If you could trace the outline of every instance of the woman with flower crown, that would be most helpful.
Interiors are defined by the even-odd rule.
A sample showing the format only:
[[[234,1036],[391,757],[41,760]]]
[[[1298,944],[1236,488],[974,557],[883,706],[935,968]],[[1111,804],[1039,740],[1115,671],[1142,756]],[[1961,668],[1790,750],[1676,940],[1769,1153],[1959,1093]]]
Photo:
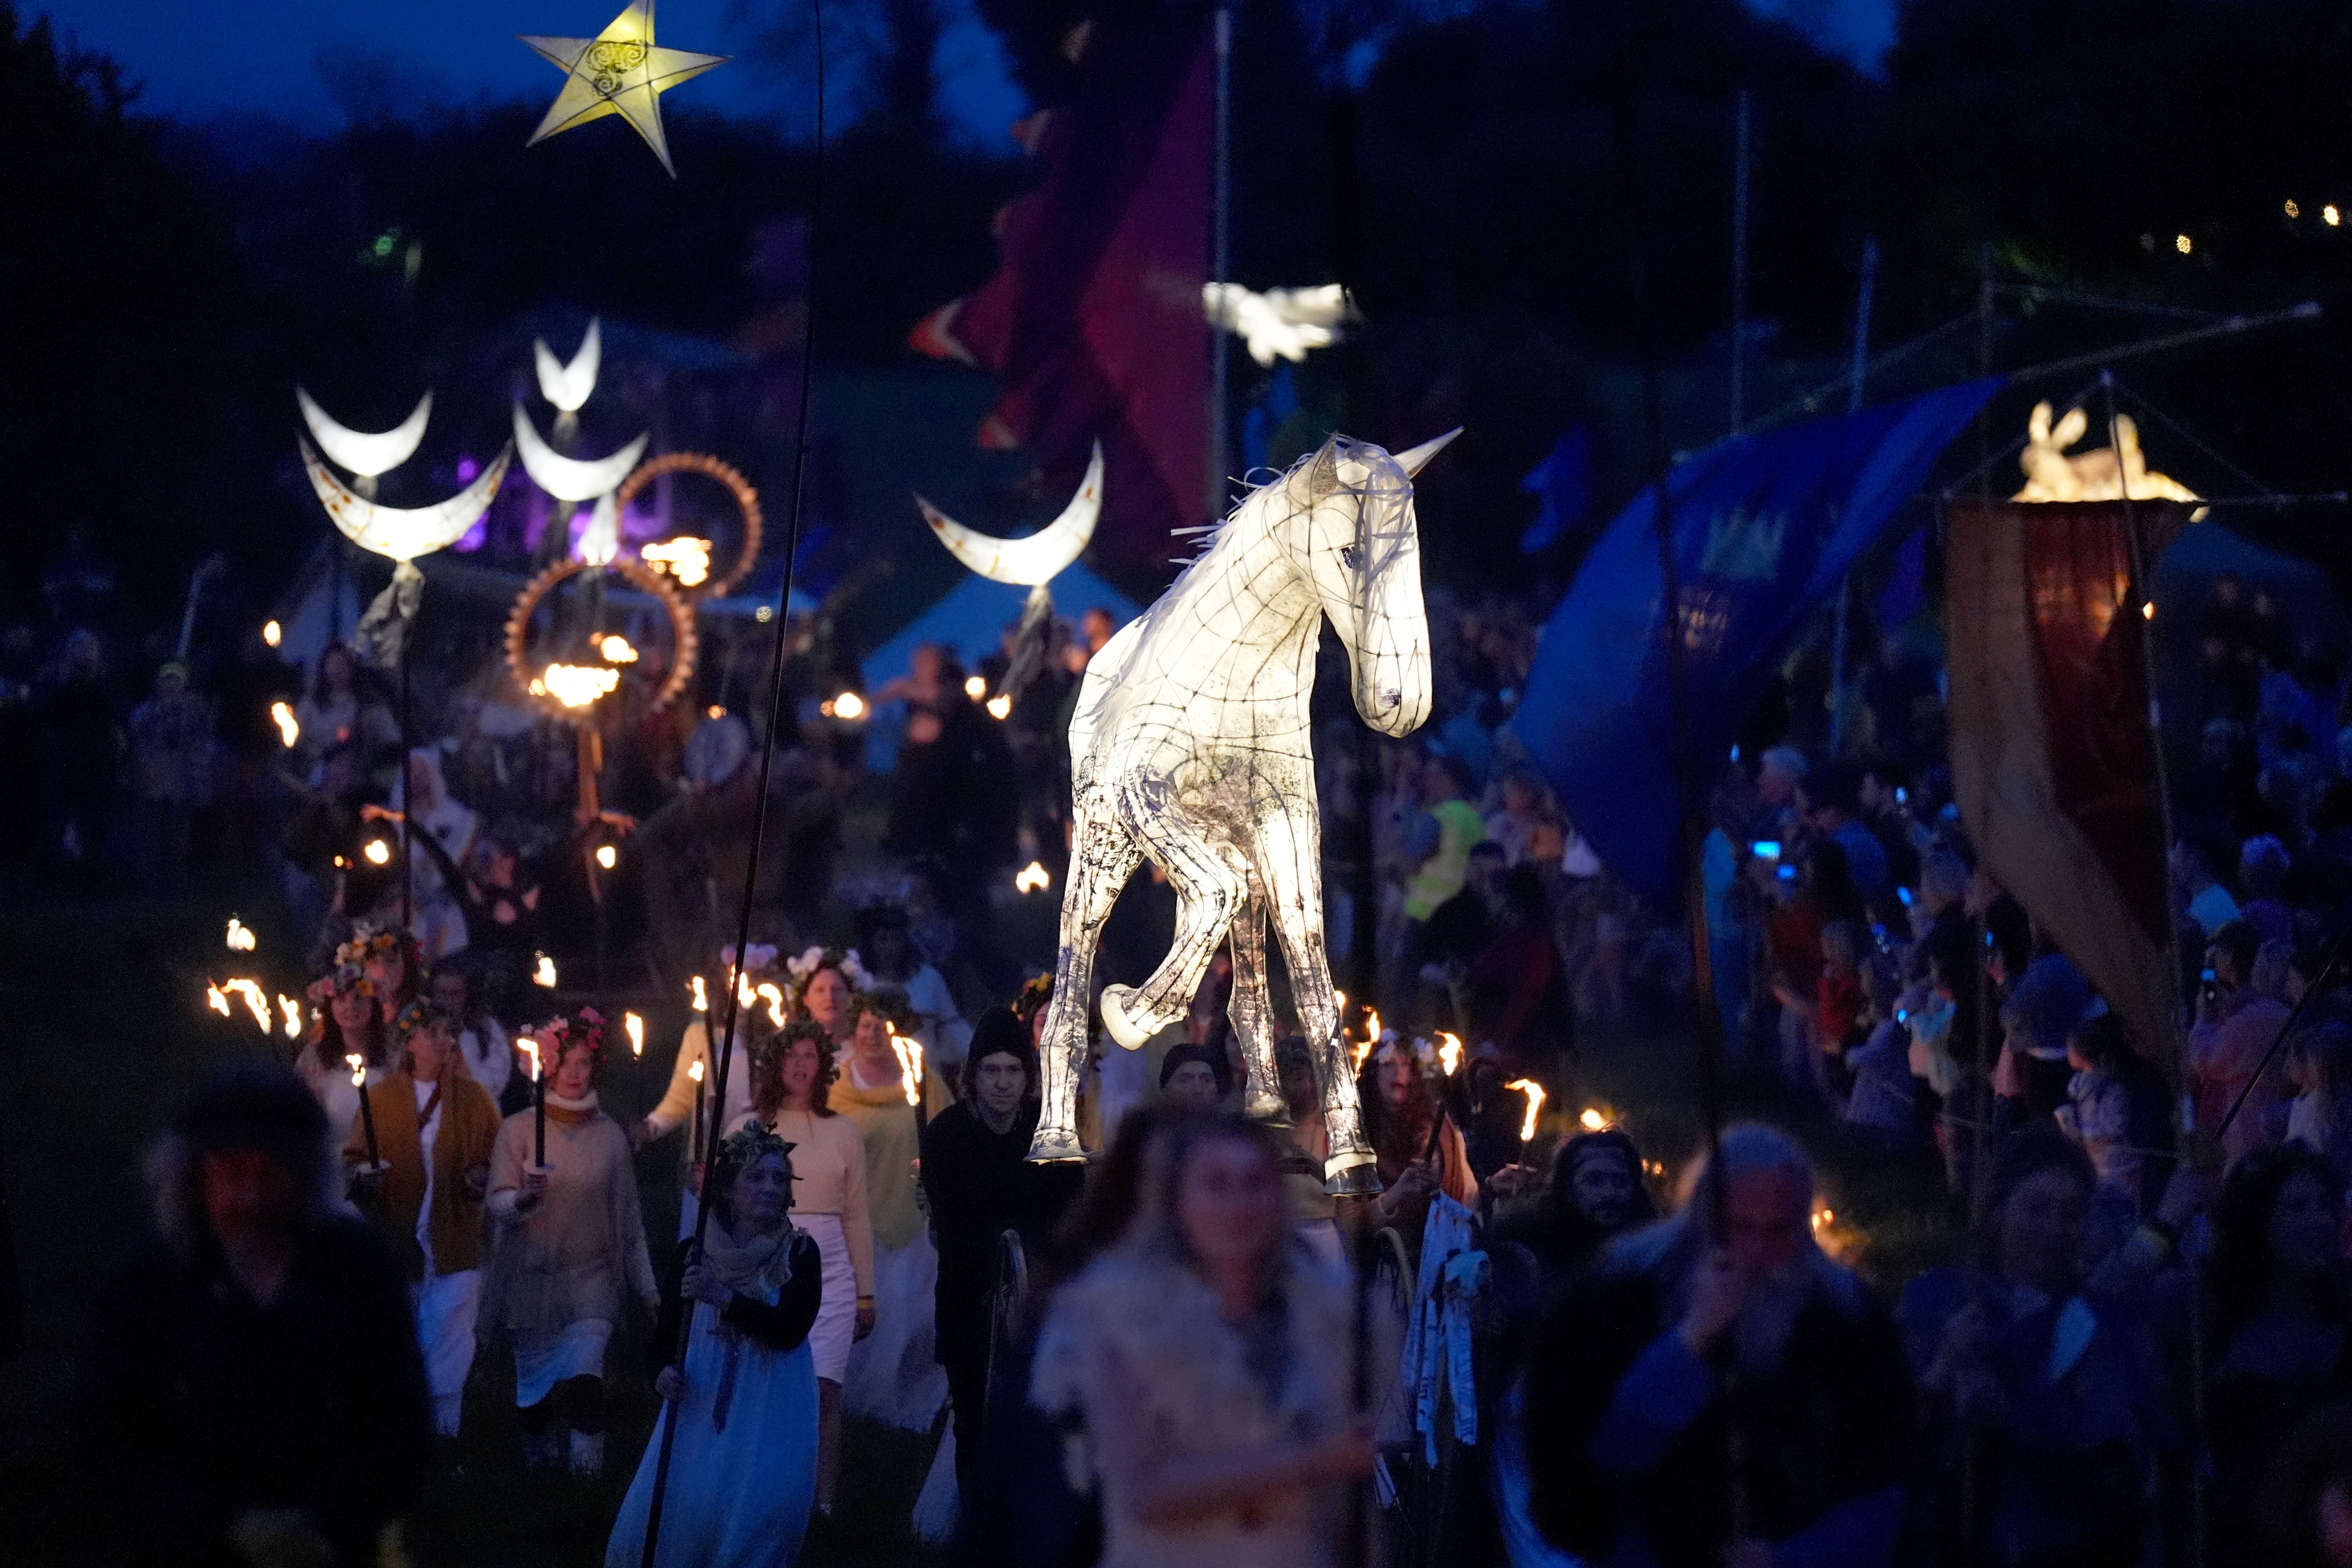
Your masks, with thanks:
[[[526,1461],[536,1469],[554,1467],[569,1431],[568,1459],[573,1474],[597,1475],[603,1465],[604,1407],[602,1380],[606,1348],[628,1302],[635,1300],[651,1313],[658,1304],[626,1134],[600,1107],[594,1086],[604,1047],[604,1021],[593,1009],[530,1030],[545,1076],[545,1163],[535,1162],[536,1113],[529,1109],[505,1120],[493,1148],[488,1203],[494,1230],[492,1266],[480,1316],[483,1323],[511,1337],[516,1363],[516,1402]]]
[[[818,1024],[831,1042],[835,1068],[846,1062],[857,1022],[851,1005],[854,996],[873,988],[875,982],[863,966],[857,951],[811,947],[785,963],[790,978],[786,990],[793,1018]]]
[[[909,1104],[898,1042],[910,1035],[917,1021],[904,992],[893,985],[857,994],[850,1004],[854,1023],[851,1051],[829,1093],[832,1105],[859,1127],[865,1146],[866,1205],[873,1233],[876,1330],[856,1344],[850,1358],[844,1396],[849,1412],[908,1430],[928,1431],[947,1397],[947,1380],[935,1356],[933,1319],[939,1258],[917,1195],[919,1106]],[[924,1089],[931,1114],[946,1109],[954,1099],[927,1060]]]
[[[809,1338],[820,1392],[816,1498],[817,1511],[830,1514],[839,1471],[845,1382],[852,1344],[872,1331],[876,1319],[873,1237],[866,1196],[864,1142],[856,1121],[836,1113],[829,1101],[835,1073],[824,1028],[812,1021],[793,1020],[758,1058],[752,1118],[794,1146],[793,1210],[799,1226],[815,1239],[823,1259],[824,1300]]]
[[[712,1207],[701,1247],[683,1241],[665,1278],[661,1314],[649,1347],[656,1387],[676,1428],[656,1563],[678,1568],[783,1568],[797,1557],[815,1492],[819,1386],[808,1338],[822,1303],[822,1258],[815,1240],[792,1224],[793,1146],[754,1121],[724,1142],[709,1166],[704,1192]],[[638,1568],[661,1447],[658,1424],[614,1523],[605,1556],[608,1568]],[[680,1318],[693,1314],[680,1359]]]
[[[289,1065],[318,1099],[328,1115],[328,1152],[336,1163],[360,1115],[360,1089],[353,1085],[350,1057],[358,1056],[368,1083],[378,1082],[392,1061],[389,1021],[381,1005],[382,994],[378,980],[369,973],[360,942],[342,943],[329,972],[311,984],[306,994],[310,1005],[310,1023]]]

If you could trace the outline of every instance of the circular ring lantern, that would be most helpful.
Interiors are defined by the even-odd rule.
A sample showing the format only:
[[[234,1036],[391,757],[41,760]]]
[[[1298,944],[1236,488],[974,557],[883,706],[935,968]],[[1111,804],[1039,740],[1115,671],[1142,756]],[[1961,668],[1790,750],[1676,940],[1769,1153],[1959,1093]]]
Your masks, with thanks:
[[[545,568],[524,587],[511,609],[505,626],[506,658],[518,689],[540,711],[576,725],[589,721],[594,707],[569,707],[550,693],[531,689],[538,674],[528,658],[530,619],[548,595],[567,579],[594,568],[583,560],[566,560]],[[617,558],[606,568],[619,574],[630,585],[656,598],[668,616],[674,641],[674,656],[668,675],[651,700],[648,711],[658,711],[683,691],[694,674],[698,650],[698,631],[691,603],[671,580],[632,559]]]
[[[743,532],[735,562],[724,574],[714,574],[692,588],[678,590],[694,599],[723,597],[747,576],[759,557],[762,543],[763,520],[757,491],[736,468],[714,457],[693,452],[673,452],[658,456],[636,467],[623,482],[615,495],[616,505],[624,510],[650,481],[672,473],[696,473],[711,479],[727,489],[738,506]]]

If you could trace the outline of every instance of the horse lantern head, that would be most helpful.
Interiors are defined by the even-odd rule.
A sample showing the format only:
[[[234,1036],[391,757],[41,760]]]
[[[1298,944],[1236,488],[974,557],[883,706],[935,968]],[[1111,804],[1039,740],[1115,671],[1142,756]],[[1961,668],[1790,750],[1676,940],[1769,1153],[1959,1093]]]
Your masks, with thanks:
[[[1381,732],[1401,738],[1424,722],[1432,706],[1431,649],[1420,580],[1420,557],[1412,480],[1425,462],[1452,440],[1457,430],[1399,455],[1336,435],[1289,476],[1291,497],[1305,525],[1297,560],[1349,654],[1352,699],[1365,722]]]

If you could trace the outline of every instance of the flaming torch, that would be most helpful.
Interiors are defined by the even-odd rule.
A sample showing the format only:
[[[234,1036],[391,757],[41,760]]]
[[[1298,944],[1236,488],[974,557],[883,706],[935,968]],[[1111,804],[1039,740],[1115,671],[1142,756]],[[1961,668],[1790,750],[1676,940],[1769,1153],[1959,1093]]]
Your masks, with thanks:
[[[634,1064],[632,1075],[637,1085],[638,1115],[641,1121],[645,1113],[642,1060],[645,1033],[645,1024],[642,1016],[633,1011],[625,1012],[623,1022],[624,1030],[629,1039]]]
[[[688,1065],[688,1076],[694,1085],[694,1108],[689,1142],[689,1163],[698,1166],[703,1158],[702,1150],[704,1132],[705,1092],[705,1063],[698,1058]]]
[[[545,1169],[545,1091],[543,1064],[540,1045],[534,1037],[524,1035],[517,1038],[516,1045],[529,1055],[533,1090],[534,1125],[534,1166]]]
[[[892,1048],[900,1067],[902,1086],[908,1103],[915,1110],[919,1142],[927,1126],[927,1084],[923,1048],[919,1040],[901,1036],[886,1022]]]
[[[1528,1106],[1519,1138],[1523,1146],[1533,1140],[1537,1132],[1539,1117],[1546,1097],[1546,1091],[1540,1084],[1530,1079],[1521,1079],[1508,1083],[1506,1088],[1511,1090],[1522,1092],[1528,1097]]]
[[[368,1089],[364,1059],[359,1053],[350,1053],[345,1059],[351,1069],[352,1084],[359,1092],[361,1112],[369,1163],[372,1168],[381,1164],[377,1132]]]
[[[285,1035],[289,1039],[299,1039],[302,1027],[302,1016],[299,1004],[295,998],[280,994],[277,998],[283,1016]]]

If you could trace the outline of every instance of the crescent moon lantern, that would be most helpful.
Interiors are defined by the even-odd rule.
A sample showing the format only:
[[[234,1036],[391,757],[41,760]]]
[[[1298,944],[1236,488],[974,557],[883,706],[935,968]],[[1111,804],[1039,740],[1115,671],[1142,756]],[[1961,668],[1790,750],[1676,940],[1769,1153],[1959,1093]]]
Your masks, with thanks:
[[[1099,515],[1103,494],[1104,458],[1097,441],[1080,487],[1061,515],[1036,533],[1011,541],[977,533],[943,514],[919,495],[916,503],[944,546],[968,568],[992,581],[1035,587],[1046,583],[1075,561],[1089,542]]]
[[[331,417],[299,384],[295,390],[300,414],[319,448],[332,461],[362,479],[371,479],[388,472],[408,459],[416,450],[427,427],[434,393],[429,388],[408,417],[392,429],[375,434],[352,430]]]
[[[458,540],[487,510],[500,486],[513,451],[507,447],[465,490],[433,506],[416,509],[390,509],[358,496],[338,479],[307,439],[301,441],[302,458],[319,500],[340,531],[360,547],[404,563],[439,550]]]
[[[604,458],[593,460],[573,459],[558,453],[540,436],[525,408],[519,402],[512,407],[515,440],[525,470],[538,486],[557,500],[573,502],[590,501],[615,490],[637,465],[651,435],[644,432],[629,445]]]
[[[543,340],[535,337],[533,346],[537,379],[543,396],[561,412],[574,413],[583,405],[594,389],[601,364],[600,321],[593,316],[575,354],[568,364],[559,363]]]

